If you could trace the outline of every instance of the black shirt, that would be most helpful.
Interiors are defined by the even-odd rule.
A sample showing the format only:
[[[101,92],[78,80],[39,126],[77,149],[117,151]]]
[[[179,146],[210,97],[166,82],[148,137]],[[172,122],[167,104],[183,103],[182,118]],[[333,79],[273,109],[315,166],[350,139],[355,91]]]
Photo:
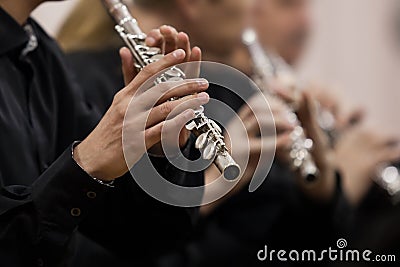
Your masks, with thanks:
[[[191,228],[191,217],[186,209],[171,207],[158,202],[143,192],[128,174],[117,180],[114,190],[101,185],[88,176],[74,161],[71,156],[71,145],[74,140],[82,140],[96,124],[100,118],[100,113],[90,109],[70,76],[62,54],[57,45],[33,20],[29,19],[25,30],[4,11],[0,7],[0,192],[0,258],[2,266],[56,266],[69,264],[73,266],[86,266],[85,261],[95,264],[100,262],[105,263],[107,258],[117,257],[123,261],[136,262],[148,261],[148,267],[153,259],[172,248],[184,239]],[[168,165],[165,159],[153,159],[157,169],[164,175],[174,176],[174,179],[184,180],[185,173],[176,171]],[[152,248],[152,242],[159,243],[160,247],[157,251]],[[200,173],[191,178],[202,180]],[[80,248],[91,248],[82,254]]]

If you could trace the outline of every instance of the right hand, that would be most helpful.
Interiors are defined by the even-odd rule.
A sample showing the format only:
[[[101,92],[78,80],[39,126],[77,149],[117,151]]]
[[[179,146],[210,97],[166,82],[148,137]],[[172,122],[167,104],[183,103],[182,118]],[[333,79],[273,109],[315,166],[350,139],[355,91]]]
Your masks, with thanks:
[[[185,50],[179,49],[167,55],[158,61],[147,66],[123,89],[116,94],[111,106],[98,125],[81,144],[76,147],[74,153],[75,160],[88,174],[104,181],[109,181],[122,176],[143,156],[147,149],[160,142],[163,127],[170,129],[181,128],[188,121],[194,118],[194,109],[208,102],[208,95],[204,92],[208,87],[208,82],[203,79],[195,79],[178,82],[169,82],[163,83],[146,90],[137,91],[146,81],[156,74],[165,69],[181,63],[185,61],[186,55]],[[129,164],[127,165],[124,155],[124,149],[129,151]],[[124,137],[124,147],[122,137],[123,129],[129,132],[129,138]],[[184,97],[175,101],[167,101],[174,97]],[[174,111],[174,116],[169,119],[170,111]],[[129,116],[125,116],[129,107]]]
[[[394,162],[400,159],[400,148],[394,144],[399,142],[400,140],[393,138],[386,137],[373,131],[367,129],[361,126],[357,126],[346,131],[338,140],[335,149],[335,154],[336,164],[342,175],[344,192],[351,204],[356,205],[361,201],[373,183],[373,179],[377,172],[379,165]]]

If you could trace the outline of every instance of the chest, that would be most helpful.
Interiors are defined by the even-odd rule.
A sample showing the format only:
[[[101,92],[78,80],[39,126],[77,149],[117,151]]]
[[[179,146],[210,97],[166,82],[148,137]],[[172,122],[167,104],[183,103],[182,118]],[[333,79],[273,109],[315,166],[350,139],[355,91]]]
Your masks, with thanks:
[[[23,61],[16,61],[6,58],[0,58],[0,159],[0,167],[4,177],[23,177],[25,182],[27,177],[34,177],[43,171],[54,158],[55,149],[54,145],[57,137],[57,119],[58,109],[57,98],[55,90],[51,90],[55,85],[53,81],[47,77],[44,68],[41,64],[32,64],[29,60]]]

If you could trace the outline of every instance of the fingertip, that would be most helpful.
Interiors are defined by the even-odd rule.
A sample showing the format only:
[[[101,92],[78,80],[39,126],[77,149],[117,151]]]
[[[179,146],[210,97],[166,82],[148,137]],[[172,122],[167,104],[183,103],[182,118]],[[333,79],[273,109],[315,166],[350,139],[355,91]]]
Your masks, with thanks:
[[[156,39],[150,36],[151,37],[147,37],[146,39],[146,43],[148,46],[152,46],[156,45]]]
[[[160,32],[163,34],[170,34],[172,33],[174,28],[168,25],[164,25],[160,27]]]
[[[187,42],[189,40],[189,36],[184,32],[179,32],[178,34],[178,38],[179,38],[183,41]]]
[[[201,61],[202,56],[202,52],[200,48],[196,46],[196,48],[195,46],[192,50],[191,60],[194,61]]]
[[[186,52],[182,49],[179,49],[175,50],[172,54],[172,56],[176,58],[177,59],[181,60],[185,58],[186,54]]]
[[[122,47],[121,49],[120,47],[119,53],[121,58],[126,59],[126,57],[128,57],[130,52],[128,48],[126,47]]]

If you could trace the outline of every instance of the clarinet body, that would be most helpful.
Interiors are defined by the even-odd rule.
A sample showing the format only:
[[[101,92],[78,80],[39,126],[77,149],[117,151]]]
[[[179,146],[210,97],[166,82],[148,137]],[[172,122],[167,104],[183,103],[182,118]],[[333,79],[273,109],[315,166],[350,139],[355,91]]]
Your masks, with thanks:
[[[241,171],[239,166],[234,160],[230,154],[225,144],[221,129],[216,122],[206,117],[203,112],[205,108],[201,107],[195,111],[196,115],[194,119],[187,123],[186,128],[192,132],[197,137],[196,144],[196,148],[200,150],[203,159],[212,161],[227,180],[234,180],[239,177]],[[102,0],[104,5],[117,24],[115,28],[133,55],[135,60],[135,67],[138,71],[142,70],[145,66],[157,61],[164,56],[159,48],[153,48],[146,46],[145,42],[146,36],[139,27],[137,21],[133,18],[126,5],[120,0]],[[155,84],[170,81],[177,81],[185,79],[185,73],[175,65],[156,78]]]
[[[295,108],[289,106],[289,118],[296,126],[294,130],[291,134],[292,144],[290,152],[290,157],[292,160],[292,168],[300,173],[301,176],[308,182],[313,182],[318,178],[319,172],[310,152],[313,146],[313,141],[305,136],[304,130],[294,111]],[[267,87],[271,80],[272,79],[277,76],[277,68],[271,58],[268,57],[258,41],[256,34],[253,30],[249,29],[244,33],[243,38],[244,43],[246,44],[248,48],[255,67],[255,73],[254,79],[255,83],[259,85],[261,89],[272,97],[277,97],[269,91]]]

